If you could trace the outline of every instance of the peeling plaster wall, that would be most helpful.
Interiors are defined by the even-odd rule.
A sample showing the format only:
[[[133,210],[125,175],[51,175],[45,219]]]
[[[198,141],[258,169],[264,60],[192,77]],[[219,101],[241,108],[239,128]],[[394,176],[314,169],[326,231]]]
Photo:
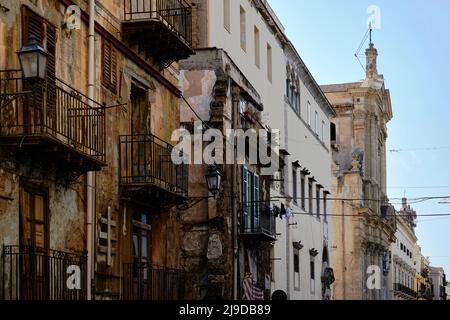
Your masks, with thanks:
[[[102,86],[101,54],[102,36],[96,32],[95,38],[96,62],[96,101],[111,106],[123,103],[127,104],[125,111],[120,108],[111,108],[106,110],[106,167],[96,173],[95,228],[95,238],[98,245],[101,217],[105,215],[110,205],[112,212],[112,218],[118,225],[113,230],[114,236],[118,241],[113,243],[112,266],[106,266],[106,256],[96,244],[96,297],[102,299],[116,298],[120,297],[122,263],[131,261],[131,245],[132,223],[129,207],[124,221],[124,202],[120,199],[119,180],[119,135],[130,134],[131,111],[129,103],[129,86],[132,78],[147,87],[149,112],[150,116],[149,121],[152,133],[161,139],[170,143],[172,132],[179,127],[179,98],[131,60],[119,53],[117,59],[118,93],[114,94]],[[74,183],[68,185],[64,183],[65,173],[55,167],[46,154],[32,159],[26,154],[16,162],[15,155],[0,147],[0,194],[15,199],[11,201],[0,199],[0,244],[19,244],[19,175],[48,188],[49,196],[49,225],[50,247],[59,250],[84,252],[86,237],[86,179],[83,175]],[[18,69],[19,65],[16,52],[21,46],[21,13],[20,8],[23,3],[57,27],[56,68],[56,76],[82,93],[87,94],[88,67],[88,27],[84,20],[81,24],[81,29],[68,32],[61,27],[64,21],[65,6],[59,1],[53,0],[33,1],[25,0],[6,0],[1,3],[11,10],[7,13],[0,12],[0,69]],[[153,263],[179,269],[180,225],[175,209],[168,209],[156,214],[152,214],[152,227]],[[123,1],[117,0],[111,1],[97,1],[97,12],[96,21],[118,38],[123,12]],[[177,86],[179,79],[178,63],[174,63],[171,67],[161,71],[162,76]],[[76,1],[84,11],[88,12],[87,1]],[[158,199],[148,200],[157,203]],[[126,235],[122,232],[126,229]]]

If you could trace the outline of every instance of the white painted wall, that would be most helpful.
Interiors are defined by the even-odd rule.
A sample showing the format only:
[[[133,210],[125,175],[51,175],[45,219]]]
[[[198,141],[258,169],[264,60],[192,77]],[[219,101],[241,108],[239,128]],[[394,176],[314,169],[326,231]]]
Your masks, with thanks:
[[[230,0],[230,31],[224,27],[224,11],[223,0],[208,0],[208,46],[224,49],[260,95],[264,106],[263,123],[281,131],[281,147],[289,151],[285,191],[292,196],[292,163],[298,160],[302,166],[310,170],[312,175],[327,190],[331,190],[331,159],[329,130],[330,120],[317,103],[313,95],[302,82],[300,90],[301,104],[301,113],[300,118],[285,101],[286,89],[286,57],[283,49],[258,11],[249,0]],[[277,224],[278,239],[274,245],[272,268],[272,291],[280,289],[286,291],[290,300],[303,299],[322,299],[321,286],[322,258],[324,234],[329,227],[324,221],[313,216],[299,214],[289,221],[278,219]],[[323,120],[325,122],[325,132],[322,143],[306,124],[306,113],[308,101],[311,105],[312,121],[317,110],[319,117],[319,130]],[[294,265],[293,242],[301,242],[304,247],[300,252],[300,291],[294,290]],[[241,49],[240,26],[240,6],[246,11],[246,50]],[[258,28],[260,36],[260,68],[255,63],[254,26]],[[310,249],[319,250],[315,262],[315,281],[311,284],[310,276]],[[267,79],[267,43],[272,47],[272,82]],[[282,196],[277,189],[272,189],[272,197]],[[293,206],[293,212],[302,213],[301,207]],[[300,195],[300,172],[298,172],[298,195]],[[330,200],[327,204],[328,213],[332,213]],[[312,197],[315,198],[315,185]],[[323,212],[323,201],[321,205]]]
[[[230,0],[230,11],[231,29],[229,33],[224,26],[224,19],[223,0],[209,0],[208,3],[209,20],[209,47],[215,47],[224,49],[260,95],[265,109],[264,114],[264,120],[274,129],[278,129],[283,128],[283,112],[284,90],[286,75],[286,69],[283,50],[281,46],[265,23],[262,17],[249,0]],[[240,43],[240,7],[242,6],[246,13],[246,51],[242,50]],[[254,26],[258,27],[260,34],[260,69],[255,65],[254,42]],[[267,43],[272,47],[272,82],[268,81],[267,74]]]
[[[421,258],[420,248],[418,249],[416,236],[411,231],[401,217],[397,217],[397,221],[396,242],[391,244],[391,250],[393,258],[392,264],[392,269],[393,275],[392,279],[393,283],[400,283],[412,289],[417,290],[414,286],[414,281],[417,271],[420,271],[420,264]],[[401,249],[402,244],[406,247],[406,251]],[[408,249],[412,257],[412,259],[408,254]]]

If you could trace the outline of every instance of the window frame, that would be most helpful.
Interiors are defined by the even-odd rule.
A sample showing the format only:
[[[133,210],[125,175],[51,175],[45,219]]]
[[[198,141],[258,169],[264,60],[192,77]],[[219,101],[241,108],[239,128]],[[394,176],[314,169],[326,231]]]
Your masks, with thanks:
[[[228,31],[228,33],[231,33],[231,6],[230,4],[231,0],[223,0],[223,13],[224,25],[224,29]]]
[[[255,64],[258,69],[262,68],[261,67],[261,51],[260,40],[261,42],[260,31],[259,29],[255,24],[254,29],[254,44]]]
[[[240,7],[240,45],[241,49],[245,52],[247,52],[247,38],[246,17],[246,13],[245,9],[241,6]]]
[[[294,291],[301,291],[301,274],[300,269],[301,271],[300,264],[300,251],[299,249],[294,247],[293,250],[293,257],[294,261],[293,266],[294,286]],[[297,267],[297,272],[296,269],[296,265]],[[297,256],[297,260],[296,258]]]

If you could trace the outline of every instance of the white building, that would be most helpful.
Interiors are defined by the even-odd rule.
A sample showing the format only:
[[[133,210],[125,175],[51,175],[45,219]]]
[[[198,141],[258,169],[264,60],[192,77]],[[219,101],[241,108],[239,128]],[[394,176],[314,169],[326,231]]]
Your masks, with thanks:
[[[394,300],[413,300],[417,299],[417,289],[415,284],[415,280],[418,272],[420,273],[420,259],[418,262],[418,254],[421,257],[420,249],[417,244],[417,238],[413,229],[416,227],[416,213],[407,203],[407,199],[403,198],[401,210],[397,214],[397,230],[395,234],[396,242],[392,243],[391,248],[393,259],[393,296]]]
[[[291,43],[285,46],[286,62],[286,79],[284,103],[282,114],[284,118],[281,135],[284,139],[283,143],[286,153],[282,155],[285,166],[278,177],[281,182],[279,186],[274,185],[273,194],[288,198],[285,202],[296,214],[289,220],[278,220],[277,231],[280,235],[274,247],[273,278],[273,289],[286,291],[289,299],[295,300],[306,299],[310,300],[329,299],[331,294],[327,277],[322,277],[330,272],[330,268],[328,241],[329,235],[327,215],[331,207],[327,200],[331,183],[330,119],[334,114],[333,109]]]
[[[444,269],[441,267],[436,267],[430,266],[430,277],[432,281],[433,287],[434,299],[432,300],[446,300],[447,298],[446,292],[446,288],[448,284],[446,280],[446,275]]]
[[[209,35],[200,37],[197,48],[218,48],[224,50],[259,94],[264,108],[263,123],[267,128],[280,131],[280,157],[284,165],[280,173],[275,174],[270,190],[273,205],[282,206],[295,215],[290,219],[277,219],[276,228],[278,238],[273,247],[270,283],[272,291],[283,290],[290,299],[322,299],[322,286],[321,277],[324,269],[323,260],[328,261],[327,238],[327,223],[324,214],[329,206],[323,199],[327,196],[331,183],[331,158],[329,128],[333,110],[301,59],[285,35],[284,28],[268,4],[266,0],[197,0],[197,10],[204,12],[199,23],[201,27],[200,33]]]

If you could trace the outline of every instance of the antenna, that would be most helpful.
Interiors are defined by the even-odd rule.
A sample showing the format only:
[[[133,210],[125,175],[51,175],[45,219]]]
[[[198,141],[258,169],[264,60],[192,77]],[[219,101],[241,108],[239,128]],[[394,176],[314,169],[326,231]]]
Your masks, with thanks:
[[[354,55],[355,57],[358,61],[365,73],[366,70],[360,58],[365,56],[362,53],[361,55],[361,50],[362,50],[364,45],[366,42],[368,37],[370,37],[370,42],[372,39],[372,29],[371,24],[369,24],[369,28],[367,29],[365,34],[355,54]]]

